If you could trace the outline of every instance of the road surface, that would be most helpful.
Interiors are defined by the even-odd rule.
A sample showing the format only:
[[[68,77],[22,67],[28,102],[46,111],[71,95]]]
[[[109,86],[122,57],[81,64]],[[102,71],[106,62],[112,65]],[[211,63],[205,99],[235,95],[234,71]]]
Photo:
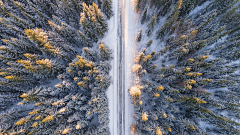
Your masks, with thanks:
[[[133,10],[133,0],[113,0],[113,7],[114,15],[108,22],[109,26],[109,30],[107,35],[103,40],[104,43],[109,46],[113,51],[114,59],[112,62],[113,67],[109,74],[113,77],[113,84],[109,87],[107,95],[108,95],[109,101],[110,117],[109,115],[110,122],[109,126],[111,135],[130,135],[130,128],[132,120],[133,107],[132,107],[129,94],[128,93],[128,88],[133,85],[133,77],[131,72],[131,68],[133,64],[133,60],[135,53],[136,47],[134,39],[137,30],[136,25],[135,18],[136,14]]]

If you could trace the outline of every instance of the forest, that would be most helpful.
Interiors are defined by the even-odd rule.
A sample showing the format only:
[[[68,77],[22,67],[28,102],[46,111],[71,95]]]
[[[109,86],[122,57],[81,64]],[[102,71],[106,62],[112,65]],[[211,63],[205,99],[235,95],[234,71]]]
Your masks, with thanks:
[[[129,105],[133,108],[132,112],[124,107],[126,118],[130,116],[131,124],[115,122],[129,128],[129,135],[240,135],[240,129],[240,35],[240,0],[109,0],[0,0],[0,118],[0,135],[50,135],[54,134],[83,135],[113,135],[111,128],[116,128],[110,123],[124,111],[118,109],[118,103],[108,104],[114,101],[115,95],[109,95],[109,91],[119,92],[119,87],[113,87],[120,78],[116,60],[121,60],[120,65],[131,65],[131,68],[125,70],[124,74],[132,75],[133,81],[126,77],[124,81],[132,81],[124,87],[130,102],[123,101],[124,105]],[[125,59],[132,60],[126,52],[135,47],[132,63],[122,63],[124,58],[118,58],[120,52],[126,54]],[[134,14],[130,13],[125,9],[127,2],[134,3],[128,7],[133,9]],[[119,51],[114,42],[119,42],[122,46],[126,46],[125,50]],[[124,40],[120,43],[109,31],[113,32]],[[126,16],[137,20],[129,24]],[[116,20],[123,22],[123,26],[114,24]],[[126,93],[116,93],[118,98]],[[130,30],[136,28],[136,35]],[[119,35],[121,27],[124,35]]]
[[[73,134],[90,135],[97,134],[106,135],[110,134],[108,125],[109,121],[108,114],[109,114],[108,101],[106,92],[111,82],[111,77],[108,75],[111,68],[110,62],[113,58],[111,49],[101,41],[108,29],[108,25],[106,21],[113,15],[112,10],[112,4],[111,0],[96,1],[90,0],[83,1],[78,0],[0,0],[0,36],[1,40],[0,53],[0,61],[1,65],[0,74],[1,78],[0,83],[0,134],[6,135],[47,134]]]
[[[215,135],[240,134],[239,111],[240,102],[239,71],[239,60],[240,56],[239,49],[240,42],[239,37],[240,22],[239,21],[240,14],[239,5],[239,0],[146,0],[136,0],[135,7],[135,12],[140,13],[139,22],[140,28],[135,38],[138,50],[140,50],[134,60],[132,71],[136,76],[139,81],[129,88],[129,93],[131,96],[131,102],[134,108],[134,118],[135,122],[131,125],[131,129],[135,134],[142,135],[154,134],[159,135],[167,134],[172,135]]]

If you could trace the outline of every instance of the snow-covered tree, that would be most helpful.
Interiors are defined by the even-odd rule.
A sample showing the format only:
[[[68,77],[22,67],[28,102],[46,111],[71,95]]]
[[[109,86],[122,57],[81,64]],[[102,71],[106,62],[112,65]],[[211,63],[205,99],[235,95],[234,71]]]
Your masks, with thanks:
[[[104,34],[108,29],[107,24],[102,13],[101,12],[99,8],[98,10],[98,5],[94,3],[92,4],[94,5],[89,5],[89,8],[83,1],[83,12],[81,14],[80,24],[82,25],[82,29],[84,30],[84,35],[87,36],[87,41],[93,42],[97,42],[99,38],[103,38]]]
[[[137,35],[135,40],[138,42],[140,42],[142,38],[142,29],[140,29]]]
[[[111,16],[113,16],[112,2],[112,0],[103,0],[102,3],[102,12],[106,15],[109,20]]]
[[[106,44],[97,45],[92,42],[98,42],[108,30],[106,19],[99,7],[112,9],[111,0],[108,0],[109,4],[101,5],[97,6],[98,0],[31,0],[27,1],[23,0],[0,0],[0,36],[1,40],[0,53],[0,96],[0,134],[84,134],[88,135],[93,134],[109,134],[109,117],[108,101],[106,91],[112,81],[109,72],[111,69],[112,51]],[[111,10],[105,14],[109,18],[113,15]],[[106,9],[101,10],[106,12]]]
[[[134,108],[134,133],[139,135],[146,134],[224,134],[240,134],[240,126],[238,114],[239,100],[239,57],[239,21],[233,18],[239,16],[239,0],[222,1],[215,0],[211,1],[203,0],[198,1],[180,0],[174,1],[168,0],[156,1],[158,0],[137,1],[138,5],[146,4],[145,8],[138,8],[141,12],[139,23],[143,24],[142,28],[147,28],[143,35],[150,36],[146,39],[152,39],[146,45],[146,40],[136,43],[140,45],[145,44],[144,48],[138,48],[139,52],[134,61],[135,63],[132,68],[132,72],[137,75],[140,79],[138,84],[134,84],[129,90]],[[147,22],[146,15],[155,17]],[[158,30],[154,34],[153,27]],[[145,71],[144,75],[140,74]]]

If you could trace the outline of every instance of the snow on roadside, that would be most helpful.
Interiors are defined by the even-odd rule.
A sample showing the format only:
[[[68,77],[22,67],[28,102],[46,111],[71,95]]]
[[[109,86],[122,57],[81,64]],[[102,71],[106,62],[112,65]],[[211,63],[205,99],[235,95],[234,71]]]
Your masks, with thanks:
[[[108,105],[110,110],[109,121],[110,119],[109,125],[110,133],[113,135],[117,135],[117,113],[117,82],[118,78],[117,73],[117,40],[118,34],[117,36],[118,22],[118,8],[119,8],[118,4],[118,0],[112,0],[113,2],[113,8],[114,16],[109,20],[108,21],[108,28],[109,28],[108,32],[102,40],[102,42],[106,44],[108,46],[113,50],[113,56],[114,58],[111,63],[112,67],[111,72],[110,70],[110,75],[112,78],[112,82],[113,82],[108,89],[107,93],[108,99]]]
[[[131,104],[130,96],[128,90],[131,86],[138,81],[137,78],[133,77],[133,74],[131,70],[132,68],[134,57],[136,56],[137,52],[137,45],[135,40],[135,36],[137,35],[139,29],[140,29],[137,24],[138,22],[138,17],[137,13],[134,12],[134,0],[125,0],[124,7],[126,9],[123,9],[124,13],[124,18],[123,22],[124,28],[123,33],[124,31],[125,53],[125,135],[129,135],[130,134],[130,130],[131,124],[133,121],[133,112],[134,110],[132,105]]]

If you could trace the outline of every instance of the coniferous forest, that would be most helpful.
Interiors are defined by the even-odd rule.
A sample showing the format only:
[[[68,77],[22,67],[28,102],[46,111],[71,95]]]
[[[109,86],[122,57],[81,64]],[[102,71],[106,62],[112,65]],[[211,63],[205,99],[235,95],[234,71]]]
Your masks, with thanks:
[[[97,0],[0,0],[0,36],[1,40],[0,53],[0,60],[1,64],[0,73],[1,78],[0,83],[0,134],[6,135],[47,134],[73,134],[90,135],[97,134],[106,135],[110,134],[108,125],[109,121],[108,114],[109,116],[108,100],[106,91],[112,81],[109,72],[111,68],[112,50],[101,41],[108,29],[108,25],[106,21],[113,15],[112,10],[111,0],[95,1]]]
[[[239,4],[239,0],[140,0],[136,0],[135,7],[135,11],[140,14],[139,21],[141,28],[135,38],[139,51],[134,61],[132,72],[139,78],[139,82],[133,85],[129,90],[134,110],[134,122],[131,127],[135,134],[142,135],[154,134],[161,135],[165,134],[174,135],[235,135],[240,135],[239,109],[240,105],[239,68],[239,60],[240,56],[239,49],[240,41],[239,36],[240,24],[239,19],[240,15]]]
[[[113,6],[113,1],[118,3],[118,0],[0,0],[0,115],[0,135],[50,135],[54,134],[83,135],[108,135],[113,134],[110,130],[110,113],[117,113],[112,116],[117,117],[119,112],[110,112],[109,97],[107,93],[114,81],[111,72],[113,67],[114,53],[118,50],[113,50],[112,44],[107,44],[102,41],[109,31],[109,23],[117,8]],[[140,28],[132,40],[136,43],[137,54],[134,59],[131,71],[136,81],[126,91],[129,95],[133,111],[129,134],[136,135],[240,135],[240,129],[240,38],[240,0],[131,0],[135,4],[130,6],[134,11],[137,18],[135,24]]]

